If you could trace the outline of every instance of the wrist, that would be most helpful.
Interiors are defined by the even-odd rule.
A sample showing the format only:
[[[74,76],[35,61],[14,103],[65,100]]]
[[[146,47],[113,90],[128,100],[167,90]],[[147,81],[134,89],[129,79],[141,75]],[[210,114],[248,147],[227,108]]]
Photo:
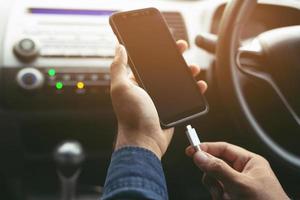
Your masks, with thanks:
[[[153,138],[148,136],[144,134],[137,134],[133,132],[129,132],[125,133],[123,131],[119,131],[117,135],[115,146],[115,151],[123,147],[130,146],[138,147],[146,149],[154,153],[157,157],[160,161],[163,155],[163,154],[161,149],[157,142]]]

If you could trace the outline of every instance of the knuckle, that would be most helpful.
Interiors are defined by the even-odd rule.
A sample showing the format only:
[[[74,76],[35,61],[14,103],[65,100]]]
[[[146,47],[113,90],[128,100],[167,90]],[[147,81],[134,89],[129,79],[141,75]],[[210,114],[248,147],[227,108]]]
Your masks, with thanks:
[[[269,166],[270,165],[268,160],[262,156],[258,155],[257,156],[257,160],[267,166]]]
[[[211,164],[210,168],[209,166],[210,170],[209,171],[213,172],[217,172],[222,171],[223,167],[223,161],[219,160],[220,159],[215,159]]]
[[[113,60],[113,62],[111,64],[111,68],[115,68],[121,65],[122,63],[117,59]]]
[[[221,146],[225,146],[225,147],[229,146],[229,143],[227,142],[221,141],[223,142],[219,142],[219,143]]]
[[[241,176],[235,177],[232,178],[232,182],[242,188],[244,187],[248,187],[247,186],[249,182],[249,178],[246,176],[242,174],[239,175]]]

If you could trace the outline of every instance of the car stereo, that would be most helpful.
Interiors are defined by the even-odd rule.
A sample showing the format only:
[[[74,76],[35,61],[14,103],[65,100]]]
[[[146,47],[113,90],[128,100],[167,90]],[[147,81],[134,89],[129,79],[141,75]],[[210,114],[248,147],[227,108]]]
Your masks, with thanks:
[[[109,9],[84,9],[61,7],[57,7],[49,6],[38,1],[15,1],[11,8],[7,18],[5,30],[3,34],[3,47],[1,68],[1,97],[2,107],[13,109],[31,109],[35,108],[39,109],[66,108],[76,108],[80,105],[89,106],[94,99],[99,102],[104,98],[108,99],[108,88],[110,80],[109,67],[113,57],[116,40],[108,24],[108,17],[117,10]]]

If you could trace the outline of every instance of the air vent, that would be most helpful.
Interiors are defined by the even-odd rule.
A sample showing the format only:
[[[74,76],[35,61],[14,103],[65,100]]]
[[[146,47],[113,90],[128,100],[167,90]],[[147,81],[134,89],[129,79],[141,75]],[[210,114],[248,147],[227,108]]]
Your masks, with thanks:
[[[164,16],[171,31],[175,40],[177,40],[182,39],[187,41],[188,43],[188,36],[184,20],[181,14],[182,13],[176,12],[162,12],[163,16]]]

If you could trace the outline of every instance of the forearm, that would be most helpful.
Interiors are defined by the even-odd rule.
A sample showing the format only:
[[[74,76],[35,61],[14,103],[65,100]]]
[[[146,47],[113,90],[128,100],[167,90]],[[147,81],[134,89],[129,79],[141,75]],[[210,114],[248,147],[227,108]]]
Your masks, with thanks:
[[[164,175],[160,160],[149,150],[137,147],[124,147],[113,153],[111,161],[106,178],[102,200],[117,199],[150,199],[163,200],[168,199],[167,193],[167,189]]]

